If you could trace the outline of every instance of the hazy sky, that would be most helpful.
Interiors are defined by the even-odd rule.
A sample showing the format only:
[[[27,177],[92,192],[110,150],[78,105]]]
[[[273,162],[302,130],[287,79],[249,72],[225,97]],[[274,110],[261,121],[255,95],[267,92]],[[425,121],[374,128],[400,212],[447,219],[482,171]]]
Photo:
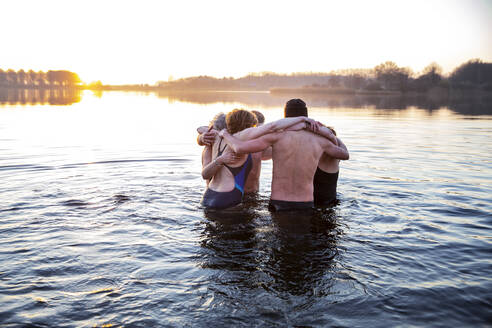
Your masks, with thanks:
[[[472,57],[492,62],[492,0],[423,0],[401,1],[394,0],[298,1],[235,0],[167,1],[112,1],[106,0],[88,1],[12,0],[0,2],[0,29],[1,33],[0,68],[45,70],[54,69],[65,69],[77,72],[85,82],[101,80],[105,83],[148,83],[191,75],[241,76],[251,72],[271,71],[284,73],[314,71],[327,71],[345,68],[371,68],[387,60],[395,61],[399,66],[408,66],[417,72],[433,61],[441,65],[446,73]]]

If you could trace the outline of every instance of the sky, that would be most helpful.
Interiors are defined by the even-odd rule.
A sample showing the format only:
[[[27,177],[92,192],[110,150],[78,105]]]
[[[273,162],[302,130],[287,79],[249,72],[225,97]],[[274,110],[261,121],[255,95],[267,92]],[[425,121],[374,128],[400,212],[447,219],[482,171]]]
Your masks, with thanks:
[[[48,70],[65,69],[78,73],[84,83],[99,80],[106,84],[143,83],[153,84],[158,81],[200,75],[240,77],[252,72],[268,71],[282,73],[305,72],[325,72],[347,68],[371,68],[390,59],[402,67],[411,67],[416,73],[432,62],[438,63],[446,73],[470,59],[478,58],[492,63],[492,0],[415,0],[409,1],[387,0],[304,1],[226,0],[135,1],[89,0],[80,1],[58,0],[9,0],[0,2],[1,28],[0,69]]]

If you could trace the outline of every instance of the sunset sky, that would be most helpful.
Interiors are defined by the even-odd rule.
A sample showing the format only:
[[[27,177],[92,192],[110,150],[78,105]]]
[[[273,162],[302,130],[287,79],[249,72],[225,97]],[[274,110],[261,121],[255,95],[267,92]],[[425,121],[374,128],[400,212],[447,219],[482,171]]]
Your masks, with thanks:
[[[446,73],[469,59],[478,58],[492,62],[492,0],[459,0],[367,1],[363,0],[333,1],[214,1],[120,1],[37,1],[18,0],[0,2],[2,41],[0,56],[0,68],[33,70],[65,69],[77,72],[85,82],[101,80],[105,83],[153,83],[157,81],[196,75],[229,76],[239,77],[251,72],[271,71],[282,73],[315,71],[322,72],[345,68],[371,68],[387,60],[395,61],[399,66],[407,66],[418,72],[432,62],[438,62]]]

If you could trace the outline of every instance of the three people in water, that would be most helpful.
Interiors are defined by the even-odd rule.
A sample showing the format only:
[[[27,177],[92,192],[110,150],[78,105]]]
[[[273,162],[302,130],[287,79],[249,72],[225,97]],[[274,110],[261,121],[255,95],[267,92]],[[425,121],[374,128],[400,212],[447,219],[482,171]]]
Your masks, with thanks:
[[[244,194],[258,191],[261,160],[273,158],[273,173],[271,197],[269,207],[273,211],[282,211],[311,209],[315,205],[332,205],[336,199],[336,188],[340,160],[346,160],[350,157],[347,148],[336,135],[335,131],[308,117],[306,103],[299,99],[292,99],[285,104],[285,118],[266,124],[260,124],[259,120],[264,121],[263,115],[237,108],[226,115],[219,113],[208,127],[199,127],[198,143],[205,146],[202,156],[202,176],[209,182],[201,203],[207,208],[221,209],[231,207],[241,203]]]

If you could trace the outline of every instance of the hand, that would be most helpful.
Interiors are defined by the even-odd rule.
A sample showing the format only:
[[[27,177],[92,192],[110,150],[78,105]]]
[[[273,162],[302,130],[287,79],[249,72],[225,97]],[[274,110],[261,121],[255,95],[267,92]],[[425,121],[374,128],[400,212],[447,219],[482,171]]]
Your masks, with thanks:
[[[225,134],[228,134],[227,129],[224,129],[219,132],[218,133],[219,137],[222,137],[220,138],[224,137]]]
[[[307,125],[306,128],[313,132],[313,133],[317,133],[319,131],[320,127],[320,123],[312,119],[308,118],[307,117],[305,123],[306,121]]]
[[[225,153],[218,157],[217,156],[216,162],[221,165],[226,164],[226,165],[230,165],[235,163],[242,157],[233,152],[225,152]]]
[[[216,130],[211,129],[203,134],[202,135],[202,141],[205,145],[212,146],[218,133]]]

